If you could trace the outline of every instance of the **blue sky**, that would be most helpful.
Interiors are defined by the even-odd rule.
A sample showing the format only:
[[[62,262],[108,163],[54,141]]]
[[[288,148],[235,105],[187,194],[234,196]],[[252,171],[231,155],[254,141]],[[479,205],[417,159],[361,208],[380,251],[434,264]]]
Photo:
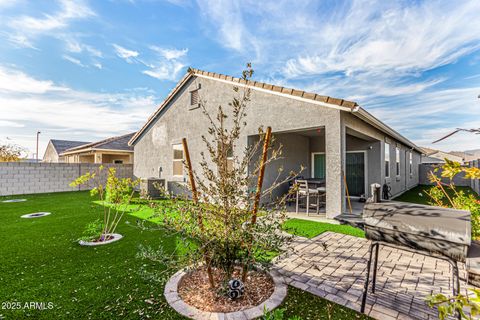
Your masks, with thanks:
[[[0,141],[14,142],[35,151],[35,131],[41,130],[40,157],[50,138],[89,141],[134,131],[140,127],[190,66],[206,70],[239,76],[245,62],[251,61],[255,67],[255,79],[355,101],[386,123],[421,146],[431,146],[430,142],[457,127],[480,127],[479,107],[480,81],[480,1],[285,1],[155,0],[107,1],[50,1],[0,0]],[[435,146],[447,151],[480,148],[480,138],[463,132]]]

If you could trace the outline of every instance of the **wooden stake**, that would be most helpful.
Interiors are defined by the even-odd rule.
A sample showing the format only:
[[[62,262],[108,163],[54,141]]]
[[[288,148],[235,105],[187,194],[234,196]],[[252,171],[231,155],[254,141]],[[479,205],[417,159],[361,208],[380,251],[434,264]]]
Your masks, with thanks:
[[[255,196],[253,209],[252,214],[252,224],[256,223],[258,208],[261,196],[261,192],[263,183],[265,168],[265,164],[267,159],[268,151],[268,147],[270,142],[271,136],[271,127],[267,127],[263,148],[262,156],[259,173],[257,184],[257,187]]]
[[[349,207],[350,214],[353,214],[351,202],[349,196],[348,185],[346,180],[346,176],[342,171],[345,186],[347,198],[347,200]]]
[[[268,147],[271,139],[271,127],[267,127],[264,142],[261,162],[260,165],[256,192],[252,212],[251,227],[256,223],[259,204],[261,196],[261,192],[263,183],[265,168],[265,164],[267,160],[268,151]],[[249,244],[247,262],[244,264],[242,274],[242,281],[245,282],[246,280],[248,269],[248,262],[250,258],[251,254],[252,246],[252,240]]]
[[[190,157],[186,138],[183,138],[182,140],[183,150],[184,148],[185,159],[187,166],[189,176],[190,184],[192,191],[192,198],[195,204],[196,203],[198,202],[198,197],[194,178],[192,166]]]
[[[190,157],[186,138],[182,139],[183,150],[185,155],[185,159],[188,171],[191,190],[192,190],[192,199],[195,204],[198,205],[198,195],[197,191]],[[210,259],[207,253],[204,251],[204,257],[207,268],[207,272],[210,286],[213,290],[214,286],[214,281],[211,267],[210,263]],[[198,221],[199,227],[202,233],[204,231],[204,227],[201,213],[199,211],[198,217]]]

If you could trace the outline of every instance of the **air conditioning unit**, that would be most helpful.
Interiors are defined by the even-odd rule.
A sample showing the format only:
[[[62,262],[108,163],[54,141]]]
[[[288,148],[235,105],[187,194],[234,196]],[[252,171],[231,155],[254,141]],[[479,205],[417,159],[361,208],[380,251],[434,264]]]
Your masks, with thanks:
[[[154,177],[151,178],[143,179],[142,178],[140,183],[141,195],[145,197],[146,195],[150,198],[155,199],[161,198],[165,191],[165,185],[166,187],[165,179],[153,178]]]

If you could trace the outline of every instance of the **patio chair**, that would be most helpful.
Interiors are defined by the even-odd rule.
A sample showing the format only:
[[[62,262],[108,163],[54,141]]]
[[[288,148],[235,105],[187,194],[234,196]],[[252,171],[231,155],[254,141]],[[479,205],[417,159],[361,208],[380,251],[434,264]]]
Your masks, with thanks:
[[[315,197],[316,199],[316,213],[318,214],[319,213],[320,203],[320,195],[318,189],[319,188],[314,187],[306,180],[296,180],[295,182],[297,186],[296,199],[296,212],[298,215],[299,207],[299,202],[300,198],[305,198],[306,200],[306,212],[308,217],[309,215],[309,211],[311,203],[310,201],[310,197]]]

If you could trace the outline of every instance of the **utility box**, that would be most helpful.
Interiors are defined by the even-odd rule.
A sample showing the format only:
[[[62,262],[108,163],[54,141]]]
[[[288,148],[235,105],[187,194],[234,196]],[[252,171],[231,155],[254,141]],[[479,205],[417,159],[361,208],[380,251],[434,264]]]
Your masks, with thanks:
[[[153,178],[142,179],[140,183],[140,185],[141,195],[144,197],[148,197],[153,199],[157,199],[162,197],[163,193],[165,190],[165,179],[154,178],[152,177]]]

